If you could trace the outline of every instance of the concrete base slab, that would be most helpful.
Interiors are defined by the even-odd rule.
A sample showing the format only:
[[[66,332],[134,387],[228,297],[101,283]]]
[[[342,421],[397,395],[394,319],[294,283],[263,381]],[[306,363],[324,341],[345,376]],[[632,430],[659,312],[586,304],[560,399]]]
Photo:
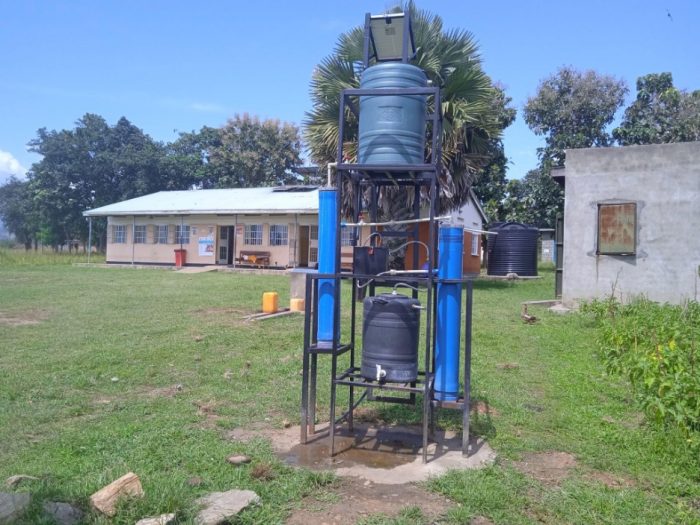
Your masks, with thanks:
[[[356,477],[373,483],[397,485],[422,481],[441,475],[452,469],[464,469],[483,468],[495,462],[496,454],[483,439],[478,438],[471,441],[469,455],[463,456],[461,433],[450,431],[436,431],[428,446],[428,463],[422,462],[422,430],[416,426],[393,426],[356,423],[353,432],[349,432],[346,427],[339,427],[336,433],[335,446],[336,454],[331,457],[327,428],[312,435],[307,444],[299,444],[300,426],[266,433],[278,454],[286,463],[318,470],[332,470],[340,476]],[[250,433],[233,431],[229,438],[249,440],[253,437]]]

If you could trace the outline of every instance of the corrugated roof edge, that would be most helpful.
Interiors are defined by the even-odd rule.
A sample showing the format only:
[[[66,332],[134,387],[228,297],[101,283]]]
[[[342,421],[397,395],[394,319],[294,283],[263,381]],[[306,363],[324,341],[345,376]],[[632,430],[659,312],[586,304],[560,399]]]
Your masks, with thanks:
[[[96,208],[84,211],[83,216],[88,217],[111,216],[133,216],[150,215],[157,216],[180,215],[281,214],[313,214],[318,213],[318,204],[311,194],[318,190],[317,186],[293,186],[289,187],[273,187],[196,190],[161,191]],[[254,205],[259,203],[251,203],[249,199],[262,200],[259,207],[251,208],[238,207],[234,206],[223,208],[219,197],[212,202],[198,201],[203,206],[197,207],[195,200],[194,207],[188,207],[192,202],[178,202],[177,198],[164,205],[158,201],[158,196],[171,195],[175,197],[202,195],[206,193],[224,195],[227,203],[234,197],[245,198],[247,203]],[[272,205],[267,201],[275,194]]]

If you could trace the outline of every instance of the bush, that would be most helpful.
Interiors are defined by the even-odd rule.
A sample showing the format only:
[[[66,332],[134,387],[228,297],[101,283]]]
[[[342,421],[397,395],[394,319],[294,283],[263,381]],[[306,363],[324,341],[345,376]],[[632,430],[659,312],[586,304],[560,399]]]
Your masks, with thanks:
[[[680,428],[692,444],[700,447],[700,368],[697,362],[698,344],[700,340],[700,303],[692,301],[684,305],[659,304],[645,299],[640,299],[624,306],[613,297],[602,301],[594,301],[585,305],[581,310],[594,315],[601,327],[599,338],[600,349],[608,371],[628,378],[647,417],[658,424],[673,425]]]

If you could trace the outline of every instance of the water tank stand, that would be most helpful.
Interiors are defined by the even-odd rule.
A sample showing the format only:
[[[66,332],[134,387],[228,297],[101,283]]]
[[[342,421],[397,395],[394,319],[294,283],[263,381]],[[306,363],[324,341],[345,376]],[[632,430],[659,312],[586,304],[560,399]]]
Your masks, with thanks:
[[[437,246],[437,192],[441,166],[441,138],[440,89],[435,87],[388,89],[347,89],[342,91],[339,114],[344,117],[347,109],[357,110],[351,99],[363,96],[402,95],[421,95],[434,97],[433,108],[439,108],[425,117],[432,130],[432,160],[417,164],[362,164],[345,162],[343,139],[345,135],[345,118],[340,117],[335,184],[337,199],[336,269],[334,273],[308,274],[306,278],[301,414],[301,444],[316,436],[316,407],[318,383],[318,355],[330,357],[330,408],[328,433],[331,457],[336,454],[335,437],[337,425],[346,423],[349,430],[353,430],[355,409],[366,400],[416,405],[418,395],[422,396],[423,463],[428,461],[428,441],[434,427],[434,411],[441,408],[462,410],[463,419],[462,454],[469,455],[469,425],[471,370],[471,334],[473,282],[468,279],[449,280],[463,284],[465,291],[465,334],[463,346],[460,350],[464,360],[463,379],[466,393],[457,400],[448,402],[436,400],[434,394],[436,293],[439,280],[436,274]],[[431,264],[423,274],[397,276],[385,275],[367,275],[341,271],[341,203],[351,202],[353,224],[359,222],[361,212],[369,213],[371,223],[378,222],[378,200],[382,187],[401,186],[414,190],[413,217],[420,218],[422,194],[428,194],[428,249]],[[368,380],[356,364],[358,283],[368,283],[366,290],[373,296],[377,287],[391,287],[400,282],[426,289],[424,338],[419,358],[419,369],[416,381],[404,384]],[[317,340],[319,280],[335,280],[333,318],[340,335],[328,344],[319,345]],[[349,316],[341,316],[341,283],[352,286]],[[404,237],[418,239],[418,224],[406,231],[381,230],[382,237]],[[340,416],[336,416],[338,387],[348,388],[347,407]],[[413,249],[413,267],[418,269],[418,251]],[[376,245],[376,237],[370,236],[370,245]],[[378,233],[377,227],[372,226],[371,234]],[[358,246],[356,233],[352,245]],[[340,358],[348,363],[341,367]],[[363,206],[363,196],[369,201]]]

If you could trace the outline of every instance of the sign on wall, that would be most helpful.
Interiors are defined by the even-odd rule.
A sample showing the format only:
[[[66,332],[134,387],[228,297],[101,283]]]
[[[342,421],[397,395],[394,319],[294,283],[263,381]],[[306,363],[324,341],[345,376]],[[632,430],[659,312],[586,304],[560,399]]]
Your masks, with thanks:
[[[199,237],[198,241],[198,245],[199,249],[198,250],[199,256],[214,256],[214,241],[213,236],[209,236],[205,237]]]

